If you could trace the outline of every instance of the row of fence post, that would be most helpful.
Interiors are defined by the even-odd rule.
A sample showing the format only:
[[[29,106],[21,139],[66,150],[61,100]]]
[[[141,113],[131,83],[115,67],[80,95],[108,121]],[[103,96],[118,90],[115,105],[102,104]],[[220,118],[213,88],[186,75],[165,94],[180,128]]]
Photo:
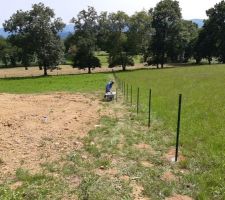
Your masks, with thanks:
[[[176,139],[175,150],[176,148],[175,155],[175,162],[177,162],[178,161],[179,145],[180,128],[181,118],[182,97],[182,94],[179,94],[178,107],[177,124]],[[129,103],[129,85],[123,81],[118,78],[114,72],[114,76],[117,82],[118,82],[119,90],[120,88],[123,95],[123,99],[126,100],[127,103]],[[151,125],[151,121],[152,103],[152,89],[149,89],[148,102],[148,126],[150,129]],[[139,114],[140,110],[140,89],[138,86],[137,91],[136,110],[137,115]],[[131,84],[130,89],[130,105],[133,106],[133,87]],[[118,92],[118,88],[117,87],[116,92]],[[118,100],[116,96],[116,101]]]
[[[131,84],[130,89],[130,99],[129,98],[129,85],[122,81],[120,81],[117,77],[117,79],[119,82],[119,88],[121,89],[124,100],[126,100],[127,103],[129,103],[129,99],[130,101],[130,104],[132,107],[133,103],[133,88]],[[150,88],[149,93],[148,114],[148,127],[150,127],[151,121],[151,91],[152,91]],[[140,88],[137,88],[137,94],[136,98],[137,96],[136,105],[136,113],[139,114],[140,110]],[[118,92],[118,89],[116,89],[116,92]]]

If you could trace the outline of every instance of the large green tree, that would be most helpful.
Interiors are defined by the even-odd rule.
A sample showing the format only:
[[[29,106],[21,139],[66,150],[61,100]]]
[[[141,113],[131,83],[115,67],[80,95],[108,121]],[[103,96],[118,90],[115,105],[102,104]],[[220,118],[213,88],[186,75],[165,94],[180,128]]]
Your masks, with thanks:
[[[103,51],[107,51],[108,49],[109,42],[109,38],[111,33],[110,24],[109,16],[107,12],[101,12],[99,16],[98,15],[97,34],[97,45],[98,49],[102,50]]]
[[[74,26],[75,30],[74,41],[76,48],[73,64],[74,67],[78,67],[79,69],[83,69],[88,68],[88,73],[91,73],[91,68],[100,67],[101,67],[101,65],[99,60],[94,54],[96,49],[97,37],[97,22],[98,16],[96,11],[93,7],[89,7],[87,8],[89,9],[80,11],[76,18],[74,18],[70,21],[76,26]]]
[[[14,34],[16,35],[11,35],[8,39],[10,44],[19,48],[20,49],[19,54],[19,60],[17,60],[21,62],[21,64],[25,67],[26,71],[31,64],[31,62],[34,58],[34,56],[35,52],[32,43],[32,38],[29,38],[27,33],[26,35],[20,34]]]
[[[116,12],[118,13],[110,13],[109,16],[109,23],[110,33],[108,39],[108,47],[107,51],[109,52],[109,67],[121,66],[123,70],[126,70],[126,66],[133,66],[134,64],[131,51],[128,47],[128,38],[127,33],[129,29],[129,16],[125,13],[121,11]]]
[[[225,1],[223,0],[212,8],[206,11],[208,18],[205,22],[203,27],[199,35],[199,37],[196,43],[196,54],[200,61],[200,58],[207,58],[210,63],[211,61],[213,56],[217,57],[219,61],[220,62],[225,63],[225,11]]]
[[[152,10],[148,11],[143,11],[137,12],[129,18],[128,31],[127,30],[128,43],[128,47],[133,54],[138,55],[138,54],[143,55],[146,53],[151,40],[151,37],[153,33],[152,22]]]
[[[209,64],[211,64],[212,58],[217,56],[217,49],[216,45],[217,41],[216,33],[207,26],[207,24],[204,25],[204,26],[199,32],[198,38],[196,40],[194,44],[194,58],[196,59],[196,63],[199,64],[202,59],[204,58],[208,60]]]
[[[180,30],[176,41],[175,42],[176,48],[174,48],[174,51],[172,56],[170,56],[174,59],[172,61],[178,62],[182,62],[186,63],[194,54],[193,55],[194,50],[194,46],[195,42],[198,37],[199,30],[197,24],[196,24],[191,21],[186,20],[182,20]]]
[[[5,39],[1,37],[0,40],[0,59],[2,62],[2,64],[3,62],[6,68],[8,65],[9,60],[9,56],[7,52],[8,45],[6,40]]]
[[[10,66],[15,67],[18,61],[20,60],[21,56],[21,49],[17,48],[17,47],[12,45],[7,39],[1,38],[0,39],[0,59],[5,66],[7,68],[10,63]]]
[[[153,17],[152,26],[155,30],[155,34],[154,34],[152,39],[151,48],[150,48],[153,54],[153,56],[157,65],[157,67],[160,62],[162,69],[168,57],[170,57],[172,60],[177,47],[176,41],[179,36],[179,35],[181,24],[181,10],[179,6],[179,2],[178,1],[168,0],[164,0],[159,2],[156,6],[153,11]]]
[[[44,75],[47,75],[47,71],[48,69],[57,65],[62,61],[63,57],[63,45],[57,33],[62,30],[65,25],[60,18],[55,18],[55,13],[51,8],[47,7],[42,3],[32,5],[31,11],[22,11],[20,10],[13,14],[10,19],[6,21],[3,25],[5,30],[11,33],[10,40],[16,45],[22,49],[23,57],[21,61],[27,65],[29,65],[31,55],[35,54],[38,60],[39,65],[44,67]]]

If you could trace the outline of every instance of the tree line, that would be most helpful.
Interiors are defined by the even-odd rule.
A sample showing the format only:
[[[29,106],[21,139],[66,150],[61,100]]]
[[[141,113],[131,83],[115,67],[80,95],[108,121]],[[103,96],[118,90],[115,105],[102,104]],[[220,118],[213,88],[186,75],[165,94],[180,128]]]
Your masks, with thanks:
[[[69,56],[73,62],[73,66],[82,69],[88,68],[88,72],[91,73],[91,69],[97,67],[101,67],[100,60],[96,57],[95,52],[99,50],[107,52],[109,67],[121,66],[124,71],[127,66],[134,65],[133,55],[141,55],[143,61],[148,65],[155,65],[159,68],[163,68],[165,63],[187,63],[191,58],[196,60],[196,63],[200,63],[202,59],[207,59],[210,64],[214,57],[221,63],[225,63],[225,1],[223,0],[212,8],[206,11],[208,19],[204,21],[204,27],[198,28],[197,24],[182,18],[180,5],[178,1],[168,0],[162,0],[155,7],[148,10],[137,12],[131,16],[122,11],[111,13],[104,12],[98,13],[93,7],[89,7],[85,10],[80,11],[77,16],[71,19],[71,23],[73,23],[75,32],[62,41],[59,36],[59,32],[63,29],[65,25],[60,17],[56,19],[54,10],[41,3],[33,5],[31,10],[27,11],[20,10],[15,13],[3,24],[4,30],[10,33],[7,39],[0,38],[0,59],[5,66],[10,65],[15,66],[19,61],[26,69],[34,63],[38,64],[40,68],[44,70],[44,75],[47,75],[47,69],[53,69],[65,60],[65,55]]]

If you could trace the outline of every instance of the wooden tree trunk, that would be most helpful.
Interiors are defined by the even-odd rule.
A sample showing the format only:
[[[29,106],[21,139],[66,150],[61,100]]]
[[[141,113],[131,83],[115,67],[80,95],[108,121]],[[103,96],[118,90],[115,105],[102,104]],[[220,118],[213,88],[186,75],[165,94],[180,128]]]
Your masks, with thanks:
[[[44,66],[44,76],[45,76],[49,75],[47,73],[47,66]]]
[[[126,71],[126,65],[122,65],[122,70],[125,71]]]
[[[88,74],[91,74],[91,67],[88,67]]]
[[[208,62],[210,66],[211,64],[212,59],[210,58],[208,58]]]
[[[200,58],[195,58],[196,60],[196,64],[200,64],[201,60]]]
[[[165,54],[164,49],[161,55],[161,68],[165,67],[164,66],[165,58]]]
[[[222,56],[222,63],[225,64],[225,56]]]
[[[3,58],[3,62],[6,68],[7,66],[8,68],[8,63],[6,58]]]

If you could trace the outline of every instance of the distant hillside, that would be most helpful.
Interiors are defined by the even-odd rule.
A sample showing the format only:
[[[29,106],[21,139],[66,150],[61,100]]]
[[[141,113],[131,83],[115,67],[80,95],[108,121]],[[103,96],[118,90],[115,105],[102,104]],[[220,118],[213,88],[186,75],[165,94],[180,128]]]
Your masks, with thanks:
[[[202,28],[204,24],[204,20],[202,19],[192,19],[191,21],[197,24],[199,28]]]
[[[67,38],[66,37],[72,33],[74,33],[74,25],[73,24],[70,24],[66,25],[62,32],[59,33],[60,37],[63,39]]]
[[[73,24],[69,24],[67,25],[66,25],[62,32],[59,33],[60,37],[63,39],[65,39],[69,34],[74,33],[74,26]],[[3,28],[0,28],[0,36],[4,37],[5,39],[9,34],[6,32],[5,32]]]
[[[8,36],[8,33],[3,30],[5,29],[1,28],[0,29],[0,36],[1,36],[5,38]]]

